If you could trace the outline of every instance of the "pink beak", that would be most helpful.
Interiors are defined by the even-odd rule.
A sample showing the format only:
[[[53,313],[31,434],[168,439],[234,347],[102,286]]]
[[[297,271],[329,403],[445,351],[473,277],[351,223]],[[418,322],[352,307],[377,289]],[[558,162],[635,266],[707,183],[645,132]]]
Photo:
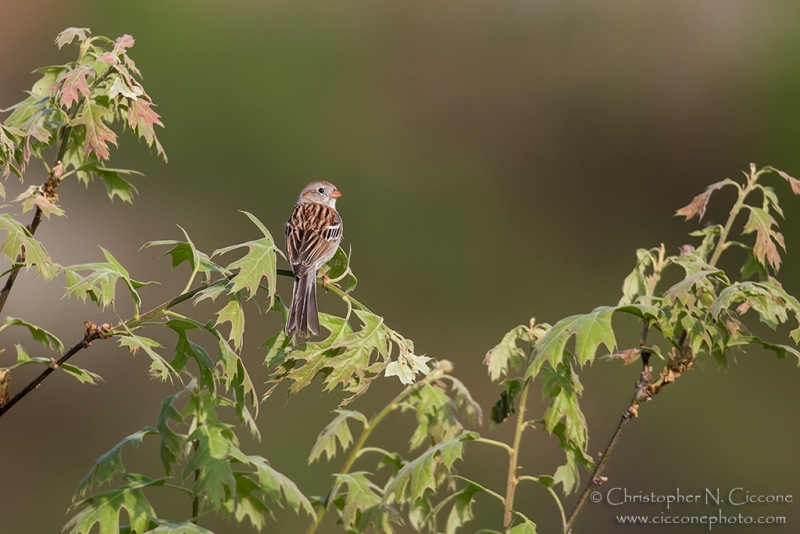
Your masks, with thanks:
[[[335,190],[331,192],[330,197],[335,199],[341,197],[342,195],[341,191]]]

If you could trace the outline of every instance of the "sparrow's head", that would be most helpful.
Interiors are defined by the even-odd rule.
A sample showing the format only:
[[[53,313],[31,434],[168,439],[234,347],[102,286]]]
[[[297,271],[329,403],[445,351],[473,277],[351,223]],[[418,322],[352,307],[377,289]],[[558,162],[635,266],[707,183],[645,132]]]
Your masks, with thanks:
[[[342,196],[336,187],[331,183],[324,181],[314,181],[305,187],[298,198],[298,203],[318,203],[327,205],[332,208],[335,208],[336,199]]]

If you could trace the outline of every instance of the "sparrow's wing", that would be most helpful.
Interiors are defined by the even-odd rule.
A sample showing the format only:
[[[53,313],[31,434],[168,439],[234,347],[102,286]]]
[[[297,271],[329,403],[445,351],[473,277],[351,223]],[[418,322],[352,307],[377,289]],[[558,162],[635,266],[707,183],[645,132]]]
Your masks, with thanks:
[[[286,237],[287,249],[294,274],[299,277],[304,275],[321,260],[328,261],[335,252],[342,234],[342,220],[335,210],[323,204],[311,203],[303,203],[296,206],[286,226]]]

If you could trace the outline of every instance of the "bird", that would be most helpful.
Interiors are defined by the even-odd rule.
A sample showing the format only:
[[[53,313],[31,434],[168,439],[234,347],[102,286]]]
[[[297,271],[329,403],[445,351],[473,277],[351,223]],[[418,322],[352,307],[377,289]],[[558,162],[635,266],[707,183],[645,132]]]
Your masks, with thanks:
[[[318,270],[334,257],[342,239],[343,231],[342,220],[335,207],[337,199],[342,196],[337,187],[326,181],[314,181],[305,186],[298,197],[291,215],[286,224],[285,235],[288,257],[294,276],[294,283],[288,319],[285,328],[286,335],[290,337],[297,335],[303,338],[310,332],[315,335],[320,331],[316,295],[316,279]]]

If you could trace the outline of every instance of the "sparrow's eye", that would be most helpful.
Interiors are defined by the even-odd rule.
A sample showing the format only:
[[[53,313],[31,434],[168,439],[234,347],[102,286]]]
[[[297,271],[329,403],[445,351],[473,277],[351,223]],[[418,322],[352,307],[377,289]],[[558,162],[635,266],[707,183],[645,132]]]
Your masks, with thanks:
[[[323,187],[320,187],[318,190],[318,191],[320,194],[324,194],[325,190]]]

